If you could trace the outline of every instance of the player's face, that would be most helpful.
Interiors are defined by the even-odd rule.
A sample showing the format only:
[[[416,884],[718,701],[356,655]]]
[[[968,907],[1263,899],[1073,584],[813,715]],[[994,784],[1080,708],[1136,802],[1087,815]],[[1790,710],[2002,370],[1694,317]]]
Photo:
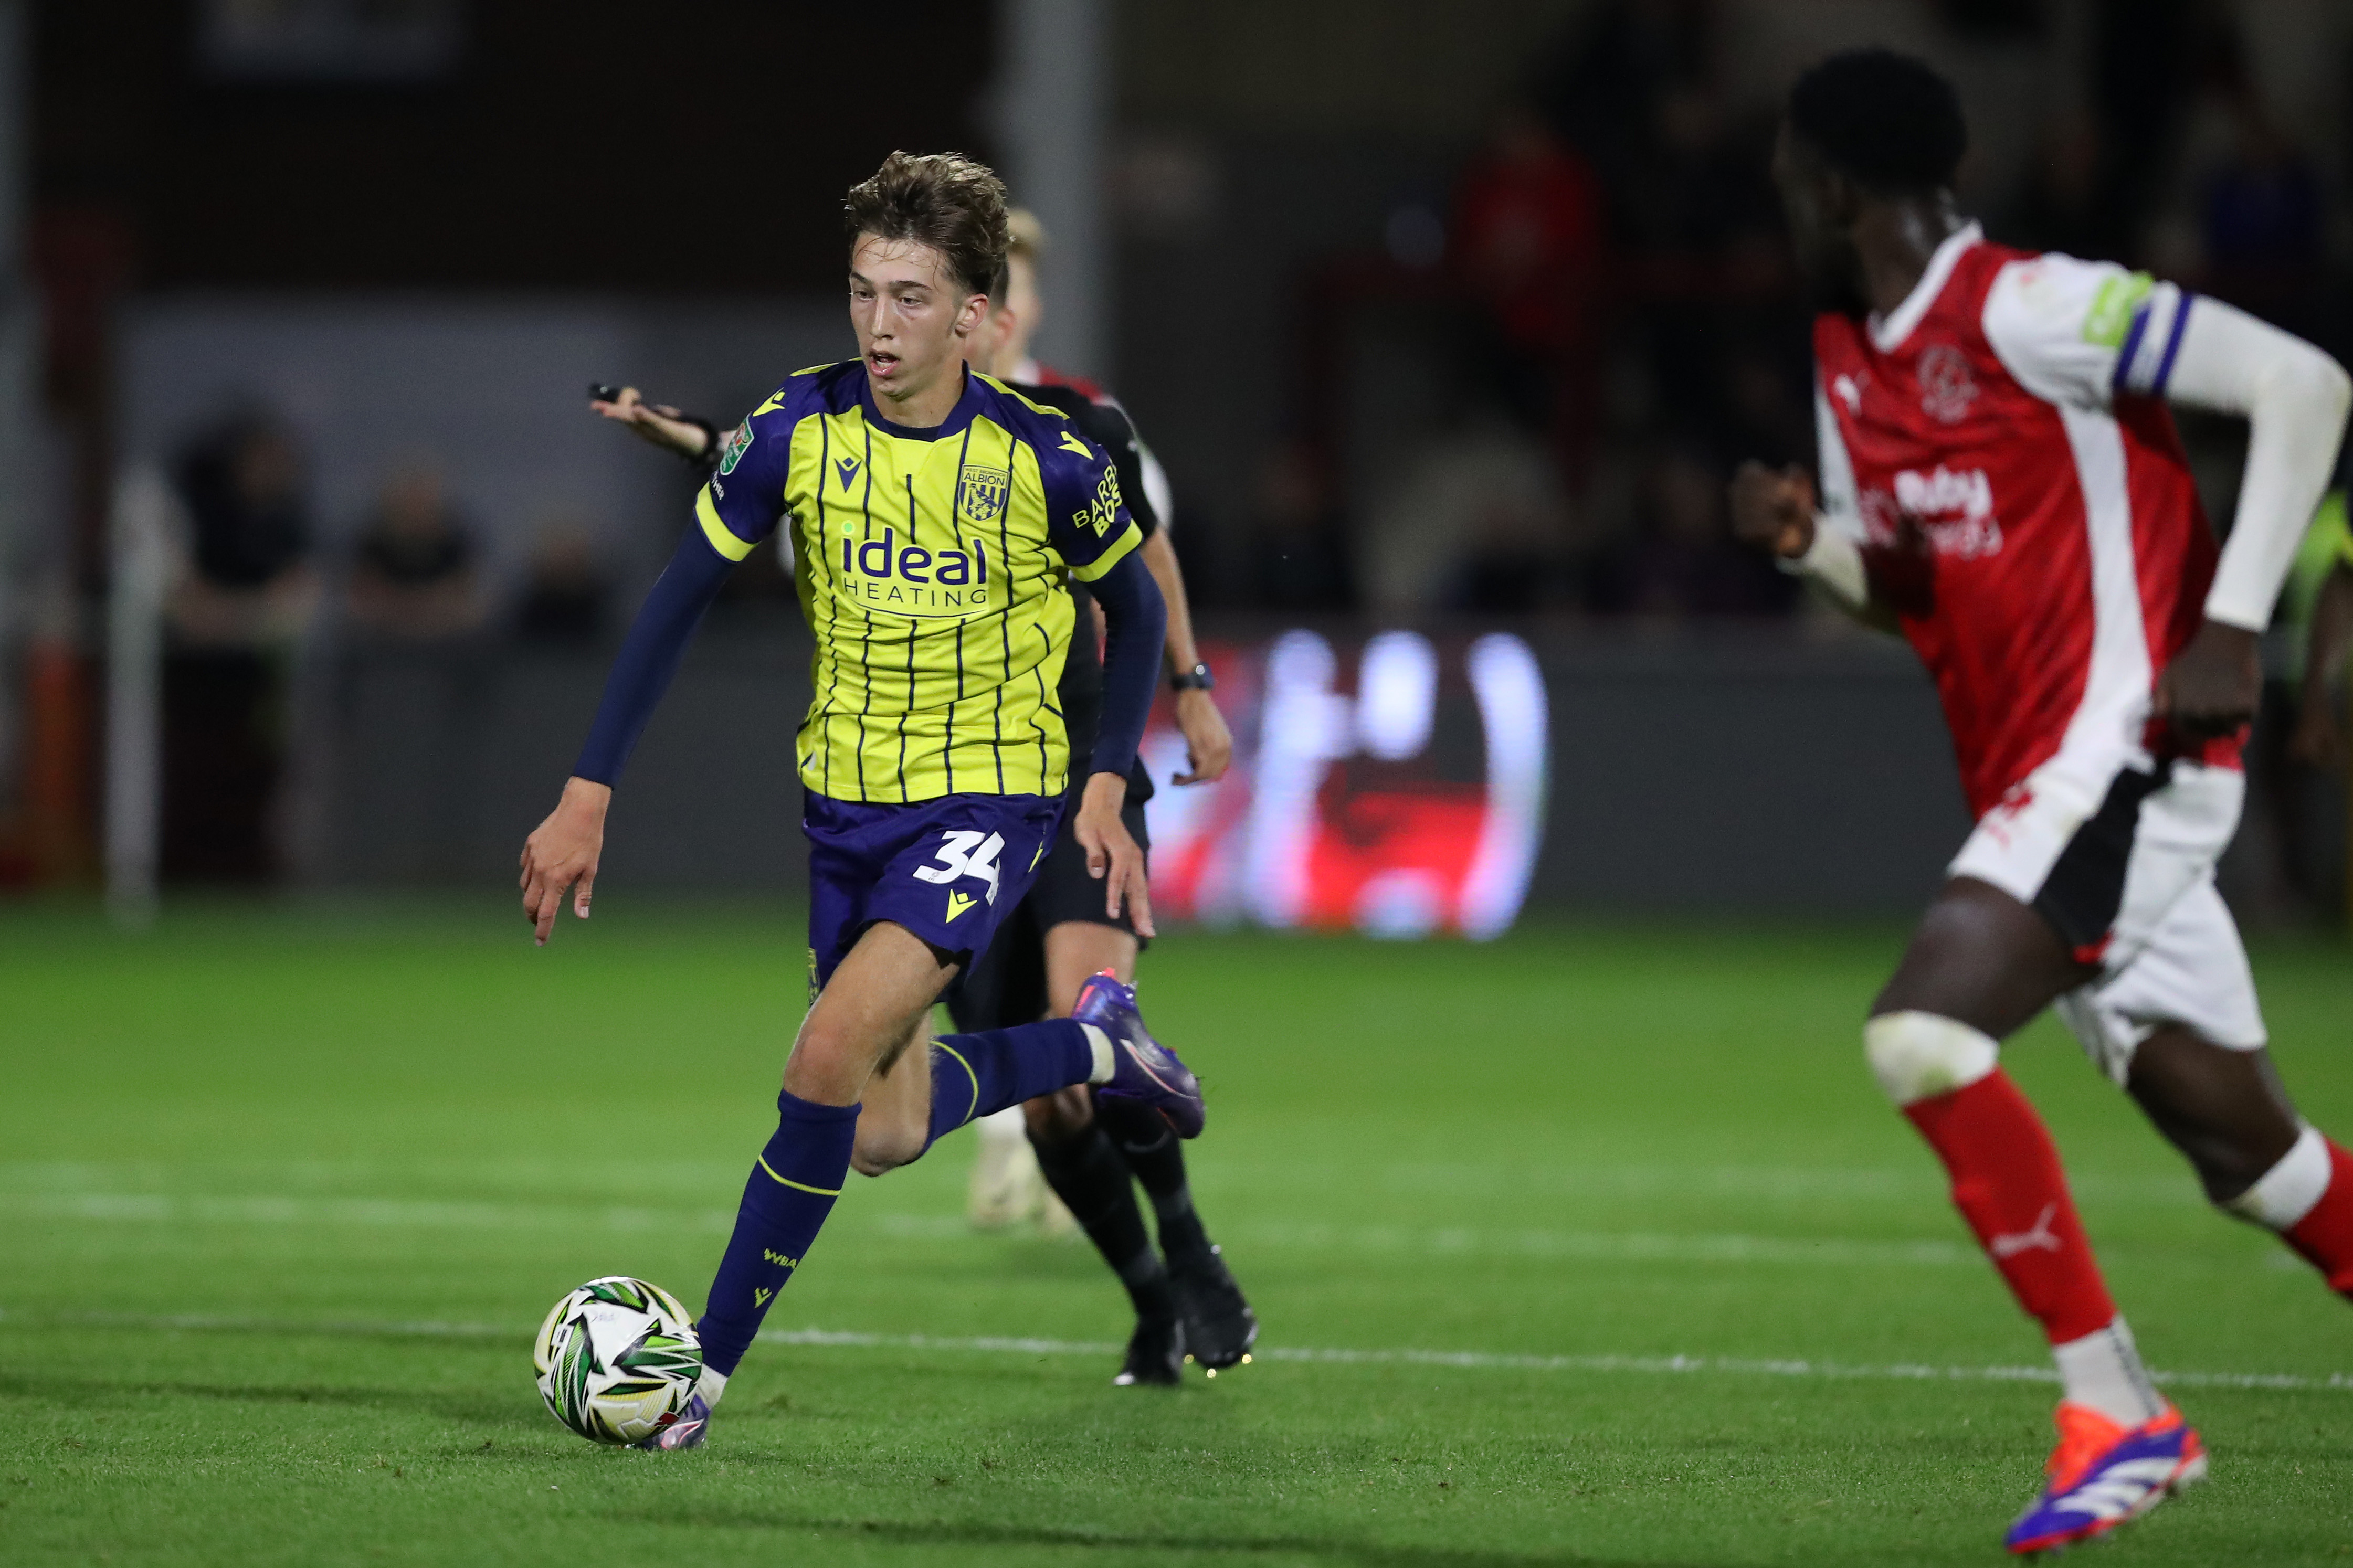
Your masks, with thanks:
[[[1803,141],[1793,136],[1786,121],[1778,132],[1772,166],[1798,265],[1817,308],[1861,313],[1863,310],[1860,263],[1852,235],[1851,188],[1832,173]]]
[[[966,291],[941,252],[926,246],[861,234],[853,248],[849,279],[850,316],[872,387],[878,398],[898,404],[940,388],[944,379],[959,372],[965,354],[965,342],[987,312],[987,297]]]

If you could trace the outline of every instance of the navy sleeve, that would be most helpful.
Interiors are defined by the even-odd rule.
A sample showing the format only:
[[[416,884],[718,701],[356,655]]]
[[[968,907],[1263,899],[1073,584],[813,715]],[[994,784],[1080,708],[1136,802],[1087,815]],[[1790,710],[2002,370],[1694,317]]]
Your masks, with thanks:
[[[722,556],[699,525],[687,531],[670,563],[643,603],[609,675],[592,729],[574,769],[574,775],[610,786],[617,780],[653,711],[670,683],[694,630],[727,577],[733,563]]]
[[[1089,586],[1104,611],[1106,628],[1100,725],[1089,773],[1127,775],[1134,763],[1150,714],[1161,663],[1166,620],[1166,604],[1155,582],[1140,559],[1130,550]]]

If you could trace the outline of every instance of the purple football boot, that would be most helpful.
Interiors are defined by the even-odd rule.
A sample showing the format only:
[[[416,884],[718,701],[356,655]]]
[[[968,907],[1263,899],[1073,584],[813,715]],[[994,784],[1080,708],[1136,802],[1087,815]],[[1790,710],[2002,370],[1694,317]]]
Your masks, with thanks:
[[[2086,1406],[2063,1401],[2055,1417],[2062,1439],[2049,1464],[2050,1481],[2042,1494],[2011,1526],[2005,1543],[2010,1553],[2023,1555],[2055,1551],[2104,1533],[2145,1514],[2169,1495],[2204,1477],[2208,1463],[2199,1434],[2171,1407],[2157,1417],[2129,1430]]]
[[[1075,1021],[1103,1029],[1112,1041],[1114,1058],[1113,1079],[1096,1087],[1098,1096],[1130,1099],[1155,1109],[1183,1139],[1198,1137],[1205,1124],[1205,1107],[1197,1078],[1174,1053],[1154,1039],[1138,1013],[1134,991],[1107,970],[1090,977],[1082,987],[1071,1016]]]
[[[698,1392],[691,1397],[685,1408],[656,1431],[631,1447],[649,1451],[671,1451],[695,1448],[703,1446],[707,1438],[712,1408]]]

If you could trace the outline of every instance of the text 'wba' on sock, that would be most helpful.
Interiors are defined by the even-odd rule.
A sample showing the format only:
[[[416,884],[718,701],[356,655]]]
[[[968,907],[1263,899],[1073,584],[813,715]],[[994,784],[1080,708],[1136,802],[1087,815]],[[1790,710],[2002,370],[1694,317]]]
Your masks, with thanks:
[[[973,1120],[1068,1087],[1087,1083],[1094,1069],[1094,1054],[1084,1026],[1068,1019],[1052,1019],[1009,1028],[942,1037],[932,1043],[932,1101],[928,1138],[933,1142]]]
[[[706,1366],[731,1375],[754,1338],[779,1289],[802,1261],[839,1194],[849,1169],[860,1106],[834,1107],[808,1102],[787,1092],[779,1095],[779,1128],[756,1159],[746,1184],[733,1232],[712,1287],[705,1313],[697,1325]]]
[[[1206,1256],[1211,1246],[1191,1200],[1181,1140],[1163,1117],[1147,1106],[1117,1098],[1097,1098],[1097,1120],[1109,1131],[1119,1151],[1153,1203],[1161,1249],[1174,1264]]]
[[[1140,1319],[1172,1316],[1176,1306],[1166,1273],[1152,1245],[1134,1197],[1129,1169],[1099,1122],[1092,1122],[1073,1138],[1052,1142],[1032,1139],[1042,1175],[1126,1288]]]
[[[2024,1310],[2040,1322],[2052,1345],[2074,1342],[2106,1327],[2117,1315],[2069,1194],[2057,1152],[2040,1116],[2004,1070],[1998,1068],[1961,1089],[1912,1103],[1904,1110],[1948,1169],[1953,1201]]]

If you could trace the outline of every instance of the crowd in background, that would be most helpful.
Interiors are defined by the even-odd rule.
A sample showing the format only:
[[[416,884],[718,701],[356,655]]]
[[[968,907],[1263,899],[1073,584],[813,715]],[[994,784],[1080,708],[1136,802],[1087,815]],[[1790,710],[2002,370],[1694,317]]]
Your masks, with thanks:
[[[1723,480],[1740,459],[1811,463],[1813,448],[1808,312],[1787,259],[1769,170],[1774,106],[1743,100],[1727,86],[1725,7],[1710,0],[1609,0],[1534,65],[1456,176],[1435,261],[1439,289],[1412,275],[1432,260],[1398,252],[1400,289],[1448,315],[1451,417],[1369,490],[1384,499],[1350,510],[1345,453],[1291,437],[1267,456],[1250,530],[1256,570],[1229,588],[1261,608],[1703,617],[1786,616],[1803,603],[1794,582],[1732,544],[1722,509]],[[2327,216],[2347,204],[2265,103],[2227,11],[2195,0],[2103,0],[2093,8],[2084,80],[2050,104],[2032,155],[2013,178],[1976,167],[1968,197],[1998,240],[2144,266],[2247,308],[2342,353],[2348,338],[2341,247]],[[2050,8],[2017,0],[1943,0],[1937,18],[1957,42],[2046,46]],[[2190,431],[2228,445],[2234,433]]]

